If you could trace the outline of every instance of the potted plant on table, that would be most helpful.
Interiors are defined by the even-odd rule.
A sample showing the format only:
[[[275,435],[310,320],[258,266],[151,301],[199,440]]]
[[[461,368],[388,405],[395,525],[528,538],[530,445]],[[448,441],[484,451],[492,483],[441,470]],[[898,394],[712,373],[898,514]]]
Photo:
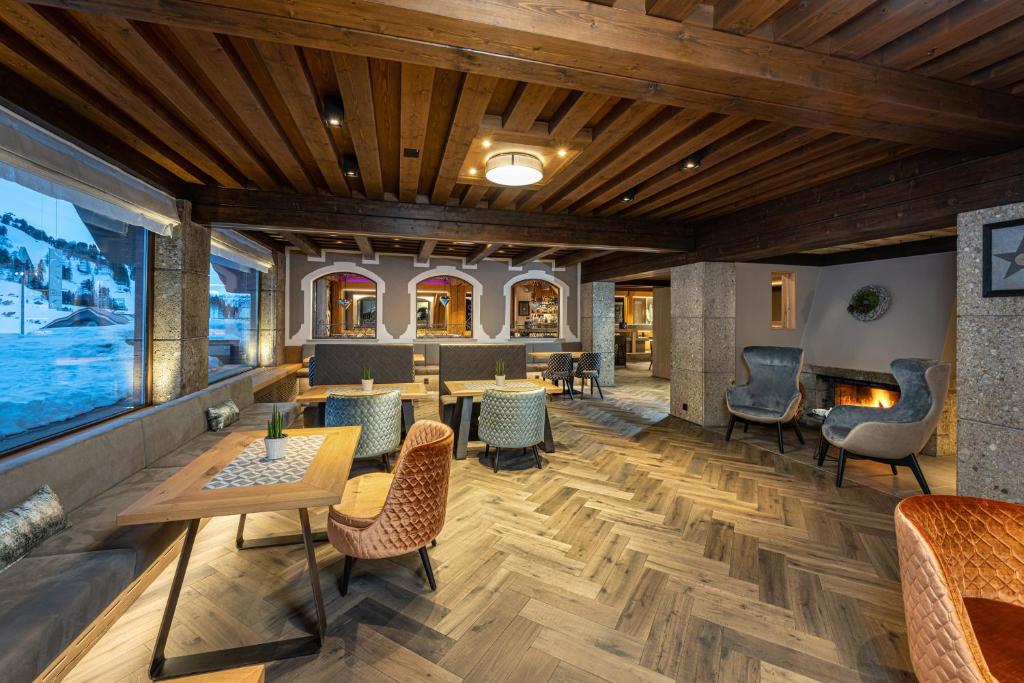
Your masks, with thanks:
[[[282,415],[275,403],[272,410],[272,414],[267,424],[267,435],[264,440],[267,460],[273,461],[283,458],[285,454],[288,437],[283,431],[284,424]]]
[[[370,367],[364,367],[361,382],[363,391],[368,391],[372,390],[373,386],[373,380],[372,371]]]
[[[497,360],[495,366],[495,382],[497,386],[504,386],[505,382],[505,363],[501,360]]]

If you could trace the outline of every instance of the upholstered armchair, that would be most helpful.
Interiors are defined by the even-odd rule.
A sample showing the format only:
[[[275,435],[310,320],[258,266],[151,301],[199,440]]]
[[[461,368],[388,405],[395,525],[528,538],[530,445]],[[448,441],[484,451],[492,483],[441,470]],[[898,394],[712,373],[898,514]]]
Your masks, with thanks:
[[[358,559],[378,559],[396,557],[418,550],[431,590],[435,590],[436,586],[426,546],[435,540],[444,526],[454,434],[449,426],[434,421],[422,420],[415,423],[408,433],[393,473],[373,473],[353,478],[347,484],[340,504],[332,507],[328,514],[327,534],[332,545],[346,557],[339,589],[346,596],[354,562]]]
[[[538,447],[544,440],[546,405],[546,392],[543,388],[531,389],[494,388],[485,391],[481,405],[478,430],[480,439],[486,444],[485,456],[489,455],[491,446],[496,448],[493,460],[493,471],[498,473],[501,450],[515,448],[532,449],[536,467],[542,468]]]
[[[571,353],[554,353],[549,356],[547,368],[543,373],[543,377],[548,380],[555,383],[562,382],[563,390],[568,392],[570,399],[574,399],[573,392],[573,359]]]
[[[328,394],[325,413],[325,427],[357,425],[361,427],[360,437],[355,453],[355,459],[381,458],[385,469],[390,469],[389,455],[398,451],[401,440],[401,425],[402,405],[400,391],[381,389],[372,391],[351,390],[335,391]]]
[[[576,364],[574,376],[581,379],[581,386],[580,390],[582,395],[586,380],[590,381],[590,392],[592,395],[596,384],[600,396],[603,400],[603,392],[600,385],[600,368],[601,362],[599,353],[591,352],[586,352],[581,354]]]
[[[1006,683],[1024,680],[1024,648],[1019,634],[1024,630],[1024,506],[986,499],[940,495],[910,497],[896,507],[895,520],[902,588],[910,652],[915,673],[922,683]]]
[[[748,384],[728,387],[726,394],[726,401],[730,416],[725,440],[730,440],[736,422],[743,422],[745,426],[752,424],[775,425],[780,453],[784,452],[783,425],[790,424],[802,445],[804,439],[797,422],[801,396],[799,385],[799,377],[803,362],[803,349],[791,347],[752,346],[744,348],[742,354],[749,370]]]
[[[821,449],[818,455],[818,465],[823,465],[829,444],[840,448],[836,485],[841,487],[847,458],[853,456],[889,463],[895,475],[897,465],[907,466],[911,469],[924,493],[931,493],[915,455],[923,448],[935,430],[942,412],[950,381],[950,364],[941,361],[921,359],[896,359],[889,366],[900,388],[900,398],[890,409],[855,406],[838,406],[832,409],[823,424]]]

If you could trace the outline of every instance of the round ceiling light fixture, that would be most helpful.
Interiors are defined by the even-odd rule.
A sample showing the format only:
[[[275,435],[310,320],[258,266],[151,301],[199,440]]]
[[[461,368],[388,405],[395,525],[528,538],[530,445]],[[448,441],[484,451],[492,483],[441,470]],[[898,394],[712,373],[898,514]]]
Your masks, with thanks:
[[[523,186],[533,184],[540,181],[543,177],[543,169],[542,162],[535,156],[517,152],[507,152],[494,155],[486,161],[485,177],[490,181],[496,184],[508,186]]]

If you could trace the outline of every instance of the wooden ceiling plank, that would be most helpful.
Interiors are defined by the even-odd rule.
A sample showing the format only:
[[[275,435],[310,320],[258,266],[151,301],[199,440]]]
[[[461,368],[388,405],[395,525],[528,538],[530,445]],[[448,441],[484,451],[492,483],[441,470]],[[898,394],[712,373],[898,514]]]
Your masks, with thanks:
[[[1024,52],[973,74],[966,79],[969,84],[983,84],[987,87],[996,88],[1002,88],[1010,86],[1024,80]]]
[[[850,59],[859,60],[960,4],[964,0],[934,0],[927,2],[916,0],[889,0],[877,4],[845,24],[824,39],[822,43],[830,54]]]
[[[522,132],[529,130],[555,90],[553,86],[531,83],[521,83],[518,88],[511,104],[503,116],[503,128],[513,132]]]
[[[534,211],[558,192],[584,174],[587,169],[598,162],[604,155],[654,117],[662,107],[654,104],[642,102],[622,102],[601,123],[599,130],[595,132],[594,141],[564,165],[558,173],[518,206],[519,210]]]
[[[317,98],[309,78],[295,47],[279,43],[256,41],[254,46],[287,108],[293,122],[303,139],[329,189],[339,196],[349,196],[350,192],[341,171],[336,149],[326,129],[317,106]]]
[[[200,31],[192,31],[170,28],[169,32],[191,58],[195,68],[201,70],[209,81],[215,85],[224,101],[223,106],[232,109],[238,120],[237,126],[246,126],[254,143],[262,147],[265,154],[277,167],[294,189],[305,192],[313,192],[313,185],[295,152],[247,73],[228,43],[219,41],[214,34]]]
[[[558,247],[539,247],[529,249],[515,256],[511,260],[511,266],[516,267],[522,266],[528,263],[541,260],[558,251]]]
[[[489,204],[489,208],[503,210],[511,208],[515,202],[523,193],[524,189],[520,187],[507,187],[500,190],[498,194]]]
[[[682,21],[688,18],[701,2],[701,0],[646,0],[646,13],[651,16],[678,21]]]
[[[267,248],[276,253],[284,253],[286,250],[278,240],[266,233],[258,231],[244,231],[238,231],[247,238]]]
[[[368,237],[361,235],[356,235],[352,237],[361,253],[363,259],[372,260],[375,258],[375,251],[370,239]]]
[[[678,173],[681,160],[704,149],[715,141],[739,129],[750,121],[741,117],[729,117],[717,114],[711,114],[702,119],[616,175],[611,181],[569,207],[569,211],[575,213],[591,213],[601,206],[620,197],[627,191],[662,171],[672,170]]]
[[[562,107],[549,124],[550,138],[557,143],[565,143],[573,140],[577,135],[608,100],[607,96],[596,93],[586,93],[577,91],[568,97]]]
[[[331,56],[345,111],[345,125],[349,131],[358,162],[360,175],[367,196],[372,199],[383,199],[384,194],[381,165],[381,157],[374,111],[374,102],[367,57],[334,52]]]
[[[1015,55],[1021,51],[1021,38],[1024,34],[1024,16],[989,32],[963,46],[947,51],[941,56],[917,68],[917,72],[936,78],[957,81]],[[1021,11],[1024,12],[1024,3],[1020,3]]]
[[[436,204],[445,204],[450,197],[457,179],[459,170],[464,162],[473,138],[477,135],[480,123],[497,83],[497,78],[472,73],[468,73],[464,79],[447,139],[444,152],[430,200]]]
[[[420,263],[424,263],[429,259],[438,243],[438,241],[434,239],[426,239],[421,242],[418,250],[417,259]]]
[[[741,35],[747,35],[768,21],[788,4],[791,0],[760,0],[753,2],[746,0],[718,0],[714,8],[714,29]]]
[[[465,258],[465,265],[477,265],[495,252],[502,248],[505,245],[501,243],[485,243],[477,245],[469,255]]]
[[[413,202],[418,193],[424,143],[426,137],[435,68],[408,63],[401,66],[401,80],[400,127],[401,143],[399,200],[405,202]]]
[[[554,0],[544,5],[498,0],[484,5],[468,0],[409,5],[408,0],[348,0],[352,11],[342,12],[313,3],[267,0],[257,12],[220,0],[146,0],[126,4],[123,0],[74,0],[75,9],[110,12],[143,20],[204,28],[215,20],[234,33],[256,38],[288,39],[309,46],[470,71],[660,103],[815,127],[844,133],[944,149],[991,153],[1020,144],[1024,107],[1018,98],[827,56],[688,24],[680,31],[678,24],[655,17],[591,5],[584,12],[576,0]],[[39,0],[60,7],[72,0]],[[388,36],[378,32],[382,21],[386,21]]]
[[[606,255],[610,252],[603,250],[576,250],[565,255],[557,257],[555,261],[555,266],[561,268],[565,268],[585,262],[603,255]]]
[[[491,187],[482,183],[468,186],[459,205],[465,208],[476,208],[483,197]]]
[[[77,77],[102,93],[105,98],[113,102],[142,127],[150,130],[172,147],[176,148],[212,179],[226,187],[242,187],[241,176],[233,169],[223,167],[196,141],[182,132],[185,126],[157,102],[143,94],[137,84],[128,81],[125,73],[110,69],[112,65],[104,61],[81,41],[74,40],[40,14],[36,9],[12,0],[0,0],[0,12],[4,21],[31,43],[70,70]]]
[[[778,42],[799,47],[806,47],[823,38],[873,4],[877,0],[802,0],[782,11],[773,21],[773,30],[775,38]]]
[[[283,230],[281,232],[285,239],[306,256],[317,257],[321,256],[321,250],[315,241],[306,235],[301,233]]]

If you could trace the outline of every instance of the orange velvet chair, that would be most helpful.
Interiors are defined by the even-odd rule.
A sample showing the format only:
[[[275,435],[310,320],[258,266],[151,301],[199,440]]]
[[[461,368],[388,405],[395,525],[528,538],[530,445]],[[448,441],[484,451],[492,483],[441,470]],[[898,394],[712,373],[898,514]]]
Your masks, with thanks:
[[[348,482],[341,503],[330,508],[326,532],[332,545],[345,556],[344,572],[338,586],[342,595],[346,595],[355,559],[379,559],[395,557],[418,550],[431,588],[435,590],[436,586],[426,546],[435,540],[444,525],[453,443],[453,430],[440,422],[423,420],[415,423],[408,433],[393,473],[373,473],[356,477]]]
[[[1024,506],[980,498],[930,495],[907,498],[896,507],[895,522],[909,643],[915,672],[922,683],[953,682],[961,683],[992,682],[1008,683],[1024,681]]]

